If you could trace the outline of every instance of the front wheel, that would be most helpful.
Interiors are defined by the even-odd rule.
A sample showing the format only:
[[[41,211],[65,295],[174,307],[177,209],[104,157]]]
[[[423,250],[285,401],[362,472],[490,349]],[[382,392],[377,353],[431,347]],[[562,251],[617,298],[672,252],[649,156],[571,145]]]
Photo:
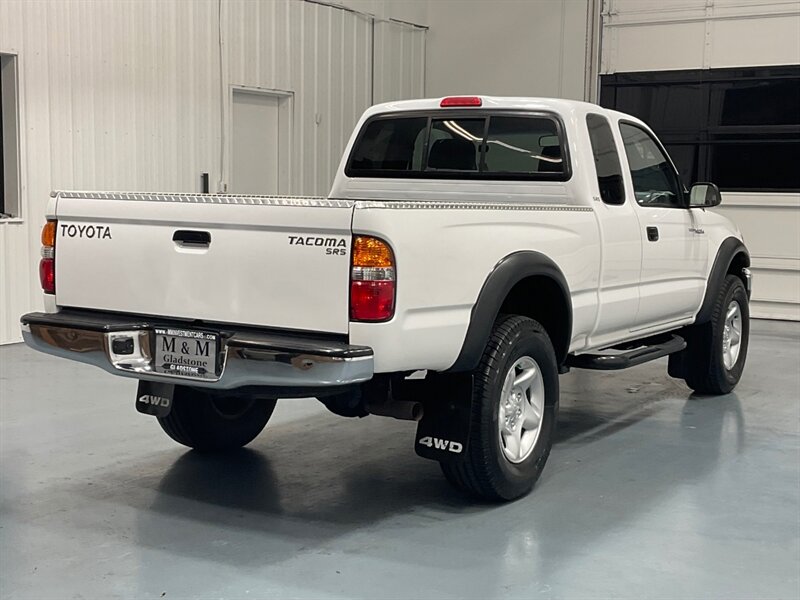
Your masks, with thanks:
[[[511,500],[528,493],[542,472],[553,444],[559,391],[555,352],[546,331],[534,320],[520,316],[502,316],[496,322],[480,363],[474,374],[471,429],[466,455],[457,463],[440,463],[446,478],[459,489],[488,500]]]
[[[269,400],[230,395],[222,396],[182,386],[176,386],[169,415],[158,420],[163,430],[176,442],[195,449],[205,451],[223,451],[242,447],[254,439],[265,427],[276,405],[276,400]]]
[[[749,308],[747,295],[742,281],[734,275],[727,275],[713,307],[711,318],[709,322],[692,329],[687,337],[687,346],[683,360],[683,377],[688,386],[699,393],[718,395],[731,392],[740,380],[744,368],[749,340]]]

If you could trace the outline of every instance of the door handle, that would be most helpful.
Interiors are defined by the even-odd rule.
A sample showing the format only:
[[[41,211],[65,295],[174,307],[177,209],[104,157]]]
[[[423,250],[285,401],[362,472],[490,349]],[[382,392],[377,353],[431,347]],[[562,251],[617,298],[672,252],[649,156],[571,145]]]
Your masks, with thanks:
[[[701,235],[705,233],[704,229],[700,228],[691,227],[690,226],[689,231],[696,234],[701,234]]]
[[[210,245],[211,241],[210,233],[206,231],[186,230],[176,230],[173,235],[173,241],[182,246],[206,247]]]
[[[657,227],[653,226],[649,226],[646,228],[648,241],[654,242],[659,240],[659,232]]]

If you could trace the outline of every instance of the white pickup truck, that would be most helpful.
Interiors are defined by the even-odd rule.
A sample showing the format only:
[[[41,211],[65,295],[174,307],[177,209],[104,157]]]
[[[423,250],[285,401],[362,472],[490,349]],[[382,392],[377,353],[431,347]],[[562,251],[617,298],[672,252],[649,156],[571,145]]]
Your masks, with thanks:
[[[418,421],[416,451],[440,462],[449,482],[482,498],[509,500],[529,491],[542,471],[552,446],[559,395],[558,376],[571,368],[620,369],[669,355],[669,373],[700,393],[723,394],[733,390],[744,368],[749,329],[750,259],[736,226],[707,209],[721,202],[715,185],[701,182],[687,192],[661,144],[646,125],[633,117],[583,102],[529,98],[453,97],[388,103],[368,108],[350,138],[328,198],[148,193],[55,192],[52,196],[45,225],[40,273],[46,310],[21,317],[24,340],[33,348],[140,380],[136,408],[157,418],[169,437],[198,450],[222,450],[246,445],[265,427],[278,398],[314,397],[342,416],[386,415]]]

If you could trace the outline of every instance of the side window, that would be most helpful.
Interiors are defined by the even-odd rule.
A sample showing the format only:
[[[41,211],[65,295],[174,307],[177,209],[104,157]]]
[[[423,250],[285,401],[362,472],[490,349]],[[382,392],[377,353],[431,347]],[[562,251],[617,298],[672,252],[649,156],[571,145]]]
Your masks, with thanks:
[[[652,206],[684,208],[683,188],[673,167],[656,142],[649,133],[639,127],[626,123],[620,123],[620,129],[631,173],[634,191],[637,202],[643,206]]]
[[[499,174],[530,174],[549,173],[564,174],[564,166],[556,123],[552,119],[542,118],[506,116],[491,116],[485,146],[485,165],[482,171]]]
[[[617,149],[609,122],[605,117],[595,114],[588,114],[586,119],[595,165],[601,199],[605,204],[618,205],[625,204],[625,195],[621,168]]]

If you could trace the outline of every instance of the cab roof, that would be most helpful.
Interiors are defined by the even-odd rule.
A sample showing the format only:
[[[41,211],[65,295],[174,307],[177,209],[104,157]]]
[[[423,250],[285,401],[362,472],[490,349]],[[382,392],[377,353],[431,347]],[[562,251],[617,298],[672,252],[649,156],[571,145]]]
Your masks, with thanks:
[[[429,110],[442,108],[489,109],[523,109],[527,110],[546,109],[552,110],[557,109],[572,109],[581,107],[585,109],[599,109],[598,105],[580,101],[556,98],[528,97],[505,97],[478,95],[460,95],[435,98],[393,101],[377,104],[371,107],[370,112],[380,113],[387,112]],[[467,101],[474,99],[480,99],[480,105],[473,105],[466,102],[460,105],[441,106],[443,102],[459,99]]]
[[[363,115],[364,120],[377,114],[416,111],[445,110],[456,108],[467,110],[503,110],[552,111],[563,115],[570,114],[584,114],[588,112],[600,113],[641,123],[641,121],[629,115],[605,108],[593,103],[568,99],[539,97],[512,97],[477,95],[460,95],[432,98],[394,101],[377,104],[369,108]],[[442,106],[443,101],[457,98],[466,100],[480,98],[480,105],[469,104],[465,102],[457,106]]]

